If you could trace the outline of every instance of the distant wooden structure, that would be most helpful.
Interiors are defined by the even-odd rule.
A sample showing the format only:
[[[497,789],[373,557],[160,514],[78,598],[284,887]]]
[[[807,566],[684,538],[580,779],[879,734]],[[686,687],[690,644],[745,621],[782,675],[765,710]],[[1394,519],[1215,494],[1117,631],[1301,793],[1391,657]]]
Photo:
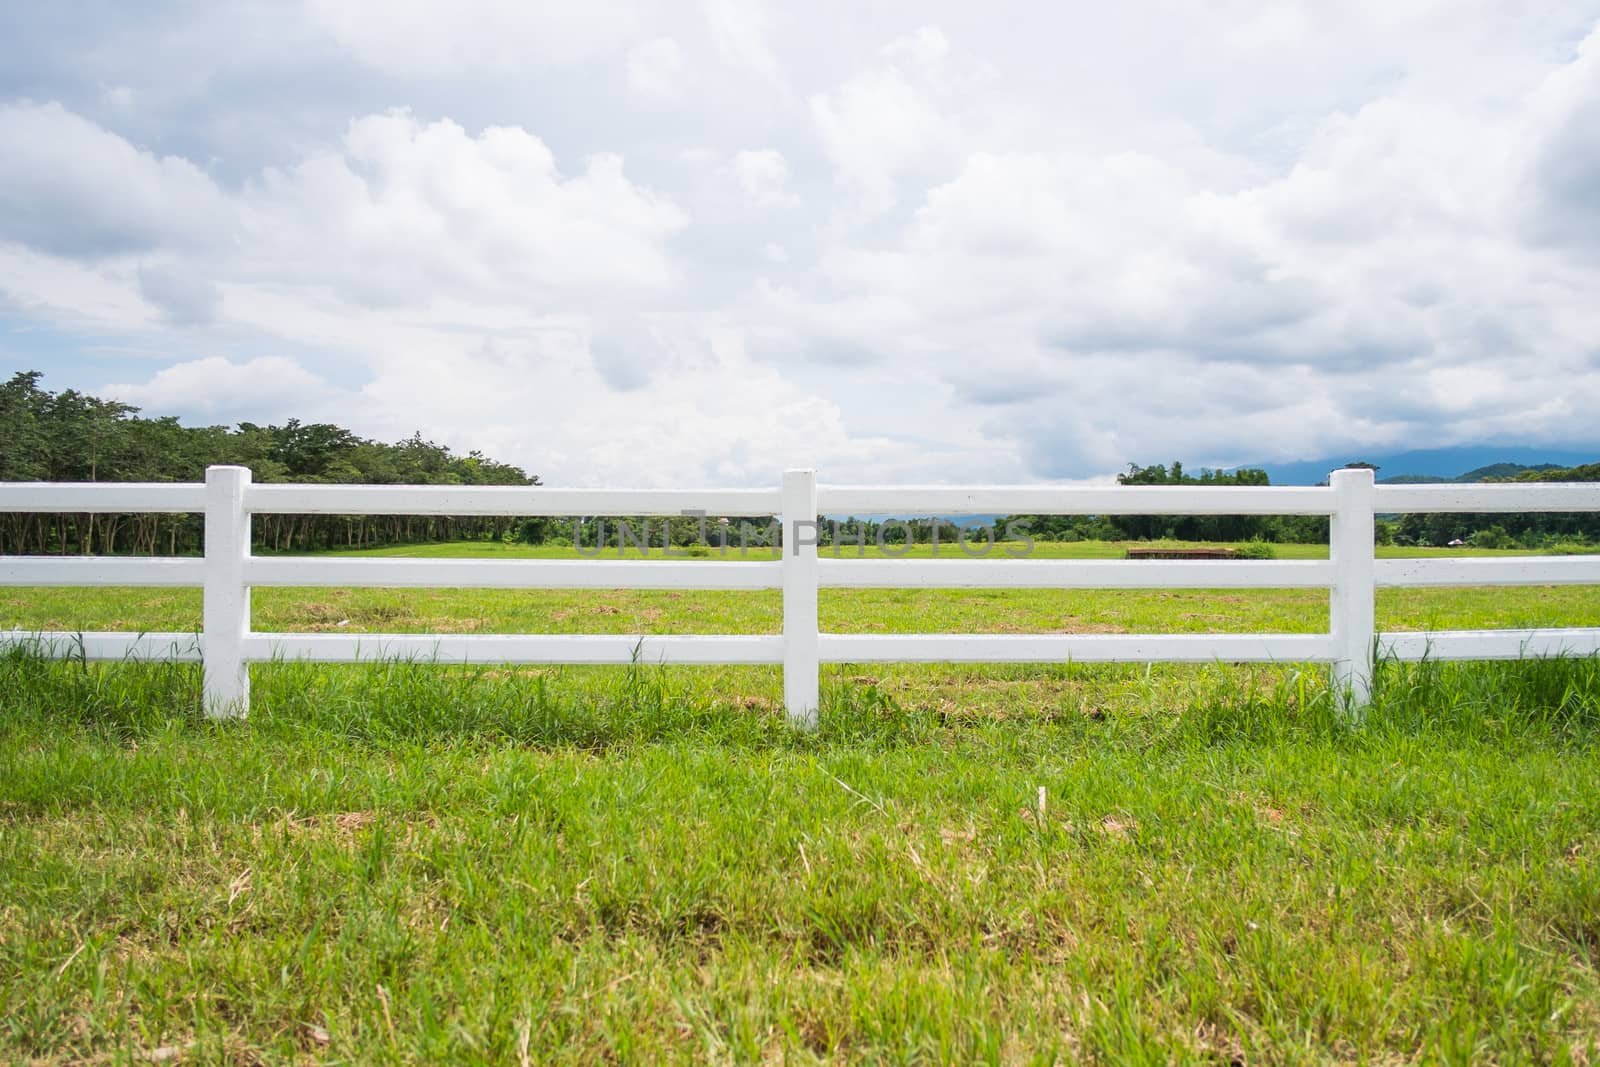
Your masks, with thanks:
[[[1231,559],[1238,557],[1237,551],[1229,548],[1185,547],[1128,547],[1126,551],[1126,559],[1150,559],[1173,560],[1193,559],[1202,560]]]

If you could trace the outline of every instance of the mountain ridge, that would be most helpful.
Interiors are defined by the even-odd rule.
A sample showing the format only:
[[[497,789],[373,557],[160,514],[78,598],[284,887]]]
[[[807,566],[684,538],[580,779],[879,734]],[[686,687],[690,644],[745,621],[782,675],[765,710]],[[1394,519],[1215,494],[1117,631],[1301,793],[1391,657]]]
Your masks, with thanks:
[[[1436,484],[1469,483],[1513,478],[1525,472],[1539,472],[1568,469],[1562,465],[1553,463],[1543,463],[1528,465],[1504,462],[1499,462],[1475,469],[1454,477],[1408,474],[1377,478],[1378,484]]]
[[[1522,470],[1572,467],[1600,461],[1600,445],[1539,447],[1482,445],[1408,451],[1399,453],[1361,452],[1354,450],[1344,457],[1275,463],[1251,463],[1228,469],[1258,468],[1266,471],[1273,485],[1314,485],[1325,482],[1330,471],[1356,461],[1374,463],[1379,469],[1378,481],[1387,484],[1406,484],[1475,481],[1490,477],[1509,477]]]

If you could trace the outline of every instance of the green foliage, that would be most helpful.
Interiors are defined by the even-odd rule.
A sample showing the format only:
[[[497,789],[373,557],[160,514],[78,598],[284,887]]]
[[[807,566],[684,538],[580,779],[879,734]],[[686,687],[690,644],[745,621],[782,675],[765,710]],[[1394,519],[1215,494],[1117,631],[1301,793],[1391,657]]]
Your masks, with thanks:
[[[58,394],[40,388],[40,372],[19,372],[0,387],[0,480],[193,482],[203,480],[207,465],[245,464],[259,482],[502,485],[538,485],[538,478],[473,452],[463,457],[416,434],[394,446],[364,439],[336,425],[289,420],[283,426],[183,427],[173,418],[141,418],[134,407],[68,390]],[[131,553],[175,555],[200,551],[203,527],[198,516],[0,514],[0,553]],[[504,536],[511,520],[499,518],[316,516],[257,516],[254,529],[258,550],[295,550]]]
[[[1543,513],[1527,512],[1499,514],[1409,514],[1400,518],[1395,543],[1440,546],[1459,539],[1483,548],[1505,548],[1514,547],[1545,549],[1559,543],[1584,547],[1600,541],[1600,513]],[[1495,465],[1474,473],[1515,468],[1515,473],[1509,478],[1486,477],[1480,480],[1517,483],[1540,482],[1600,482],[1600,462],[1567,468],[1549,466],[1523,467],[1513,464]]]
[[[777,633],[781,626],[781,595],[775,590],[728,591],[497,589],[324,589],[258,588],[252,594],[252,621],[260,630],[419,633]],[[1315,633],[1328,627],[1328,598],[1324,589],[1257,590],[1245,595],[1207,590],[1076,590],[1042,589],[947,590],[907,589],[823,589],[819,597],[820,627],[827,632],[1051,632],[1089,627],[1106,632],[1248,632]],[[1381,588],[1377,595],[1377,625],[1384,630],[1600,625],[1600,599],[1586,586],[1461,589]],[[193,631],[201,623],[199,589],[0,587],[0,629]],[[337,555],[428,558],[573,559],[572,546],[480,541],[393,547]],[[1126,543],[1038,544],[1037,558],[1122,559]],[[1381,558],[1494,554],[1472,547],[1452,550],[1382,549]],[[1272,548],[1281,559],[1326,559],[1325,546],[1277,545]],[[917,545],[907,555],[914,559],[931,559],[931,545]],[[689,547],[690,558],[721,559],[715,547],[699,558]],[[770,553],[751,551],[752,560],[771,559]],[[841,549],[841,557],[853,557],[854,546]]]
[[[783,727],[776,671],[638,667],[509,671],[415,664],[261,666],[249,722],[208,724],[196,712],[196,666],[49,663],[12,652],[0,658],[0,1053],[5,1062],[441,1063],[746,1062],[1583,1062],[1592,1057],[1600,804],[1600,665],[1596,661],[1384,666],[1365,725],[1351,729],[1314,669],[1191,667],[830,668],[818,735]]]
[[[1451,480],[1459,482],[1473,482],[1516,479],[1525,474],[1541,475],[1546,473],[1566,470],[1559,465],[1547,463],[1530,466],[1516,463],[1502,462],[1477,468]]]
[[[1472,535],[1471,542],[1475,547],[1490,549],[1501,549],[1513,547],[1513,539],[1508,533],[1504,526],[1496,524],[1487,529],[1478,531]]]
[[[1473,664],[1380,664],[1373,706],[1357,728],[1330,697],[1324,669],[1303,665],[834,665],[824,669],[820,731],[800,736],[783,725],[781,674],[768,667],[469,667],[421,662],[255,665],[251,719],[222,725],[201,718],[197,665],[52,662],[12,650],[0,668],[0,1062],[148,1062],[177,1047],[184,1062],[521,1063],[624,1061],[1193,1062],[1562,1062],[1590,1054],[1600,907],[1600,659]],[[261,629],[366,632],[778,632],[782,604],[776,591],[266,589],[254,594]],[[827,590],[819,604],[828,632],[1318,632],[1328,625],[1324,590]],[[1600,625],[1591,588],[1379,589],[1382,629]],[[200,618],[196,589],[0,589],[0,627],[191,630]],[[372,550],[376,556],[571,558],[571,547],[475,542]],[[1041,555],[1112,558],[1121,545],[1040,545]],[[1323,558],[1321,546],[1283,545],[1284,558]]]
[[[1587,482],[1600,481],[1600,461],[1567,468],[1554,467],[1546,465],[1536,469],[1524,470],[1511,480],[1517,481],[1550,482]]]
[[[1279,544],[1327,544],[1328,520],[1315,516],[1013,516],[1029,520],[1034,537],[1044,540],[1172,540],[1202,542],[1262,541]],[[1547,550],[1557,544],[1585,547],[1600,541],[1600,513],[1536,513],[1500,515],[1446,514],[1413,514],[1379,521],[1374,531],[1377,545],[1441,546],[1458,539],[1483,547]],[[1600,462],[1571,468],[1494,464],[1454,479],[1402,475],[1384,480],[1386,484],[1399,484],[1480,481],[1600,481]],[[1169,466],[1132,464],[1117,480],[1121,485],[1268,485],[1264,471],[1247,469],[1229,472],[1202,469],[1198,476],[1189,474],[1180,461]],[[1357,461],[1346,466],[1378,469],[1369,463]],[[1501,533],[1488,532],[1498,526]]]
[[[517,525],[517,540],[523,543],[531,545],[542,545],[549,539],[552,533],[553,522],[549,517],[541,516],[523,518]]]
[[[1170,540],[1204,542],[1230,542],[1327,543],[1328,530],[1327,518],[1312,516],[1033,516],[1010,516],[1008,520],[1027,519],[1035,537],[1044,540]],[[1271,482],[1265,471],[1249,467],[1231,471],[1202,468],[1198,475],[1189,474],[1179,460],[1170,466],[1130,464],[1127,472],[1117,475],[1119,485],[1266,486]]]

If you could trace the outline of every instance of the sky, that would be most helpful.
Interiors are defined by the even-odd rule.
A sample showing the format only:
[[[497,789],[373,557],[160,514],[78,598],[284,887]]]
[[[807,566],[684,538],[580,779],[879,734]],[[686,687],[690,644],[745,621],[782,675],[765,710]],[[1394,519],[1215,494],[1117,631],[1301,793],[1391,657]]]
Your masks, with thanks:
[[[705,0],[698,2],[151,1],[0,6],[0,365],[197,424],[328,420],[381,440],[423,436],[521,465],[553,485],[774,485],[783,467],[814,466],[828,483],[1077,481],[1179,457],[1190,467],[1483,443],[1600,448],[1600,0],[1387,0],[1105,4]]]

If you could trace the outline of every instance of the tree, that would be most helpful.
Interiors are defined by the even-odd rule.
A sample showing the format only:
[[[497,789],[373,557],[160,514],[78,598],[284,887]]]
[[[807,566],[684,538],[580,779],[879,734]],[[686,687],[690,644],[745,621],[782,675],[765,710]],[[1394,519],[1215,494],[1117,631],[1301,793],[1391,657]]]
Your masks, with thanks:
[[[41,424],[42,413],[50,396],[37,387],[42,375],[39,371],[18,372],[0,388],[0,480],[36,480],[47,476],[44,448],[46,435]]]
[[[1311,516],[1106,516],[1006,516],[999,523],[1027,519],[1034,537],[1049,540],[1086,539],[1096,540],[1170,538],[1199,541],[1233,541],[1326,542],[1328,524],[1326,518]],[[1119,485],[1267,486],[1271,483],[1266,471],[1254,467],[1231,470],[1201,468],[1198,476],[1190,474],[1179,460],[1169,466],[1159,464],[1144,466],[1130,462],[1127,471],[1117,476]]]
[[[238,464],[250,467],[255,481],[538,485],[539,478],[473,451],[464,457],[417,434],[395,445],[366,440],[338,425],[290,420],[281,426],[256,425],[185,427],[172,417],[144,418],[131,406],[70,390],[56,394],[40,388],[41,372],[25,371],[0,384],[0,480],[113,481],[200,481],[208,464]],[[204,531],[197,515],[32,515],[0,513],[0,553],[132,552],[177,554],[200,551]],[[466,537],[503,537],[511,521],[503,517],[288,516],[264,515],[254,521],[256,542],[262,549],[323,548]]]

